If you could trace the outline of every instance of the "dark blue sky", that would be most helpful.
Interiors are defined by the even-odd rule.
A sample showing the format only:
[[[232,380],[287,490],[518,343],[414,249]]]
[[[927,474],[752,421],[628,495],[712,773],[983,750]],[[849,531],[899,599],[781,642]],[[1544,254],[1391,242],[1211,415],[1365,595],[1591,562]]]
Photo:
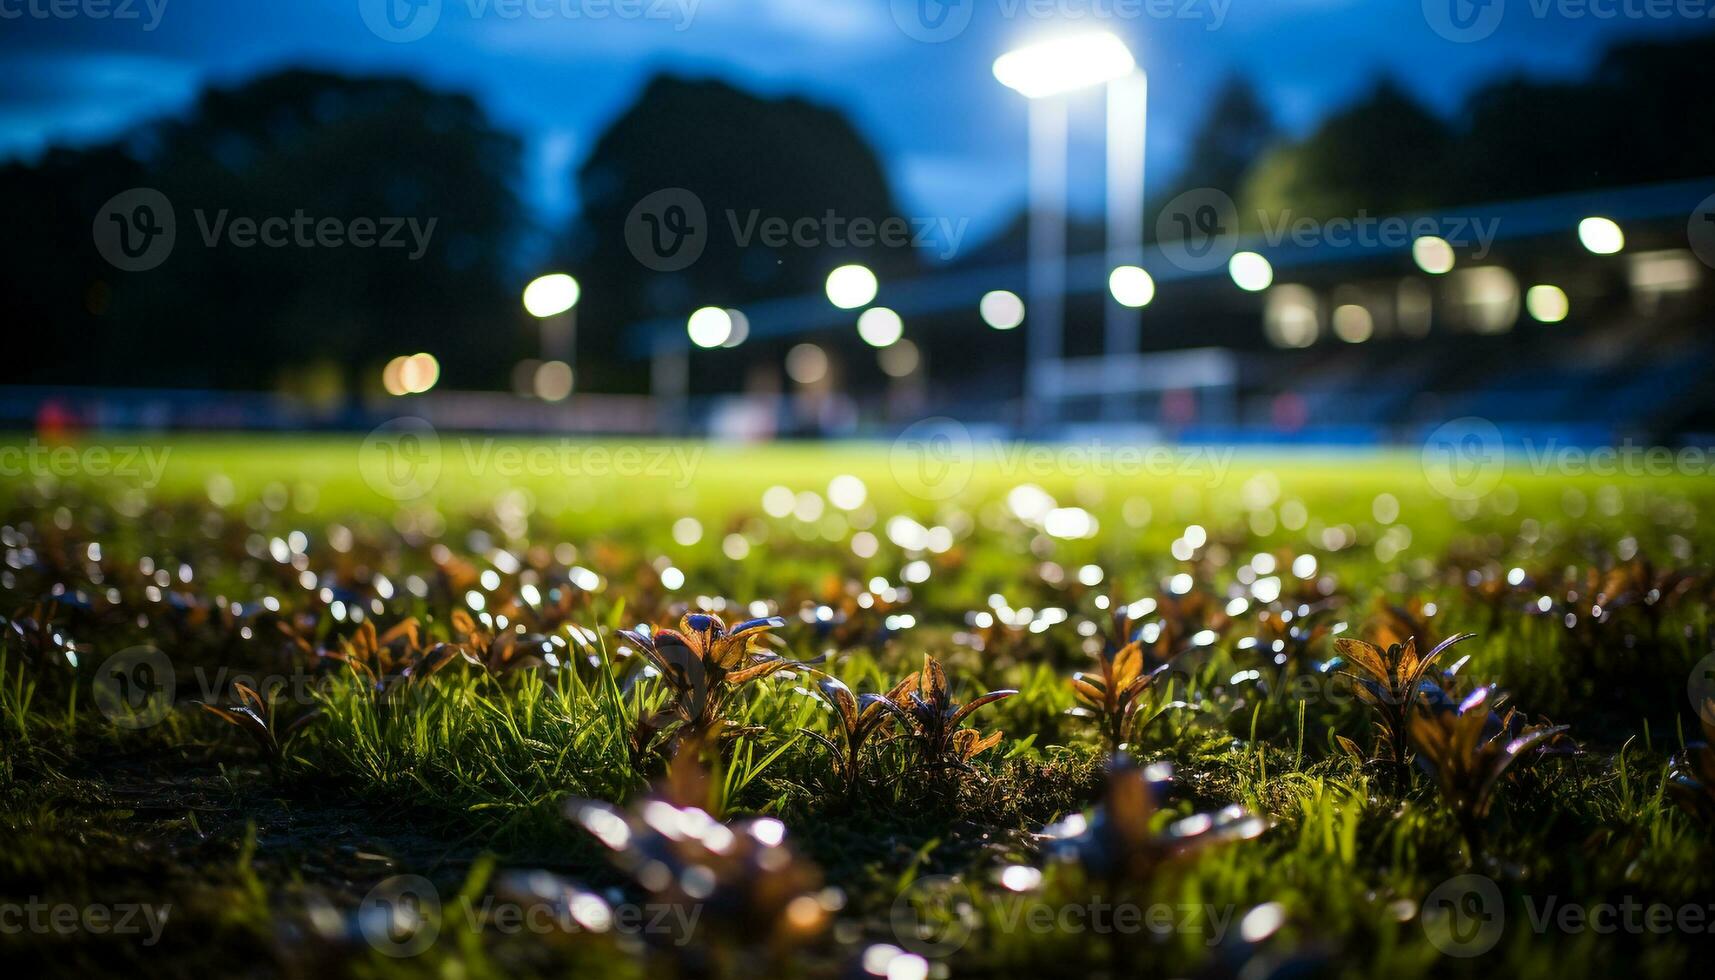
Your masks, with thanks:
[[[1106,28],[1126,38],[1151,76],[1150,185],[1157,192],[1174,174],[1209,95],[1229,71],[1250,75],[1283,126],[1300,131],[1386,73],[1450,113],[1473,86],[1500,75],[1574,76],[1584,73],[1605,46],[1620,37],[1707,29],[1708,24],[1624,16],[1628,0],[1589,0],[1619,16],[1605,18],[1550,0],[1498,0],[1501,19],[1477,25],[1474,40],[1449,41],[1445,5],[1469,0],[953,0],[944,10],[939,0],[415,0],[440,5],[438,20],[422,39],[395,42],[375,0],[0,0],[0,156],[32,155],[50,143],[98,140],[144,118],[181,109],[204,83],[233,81],[289,64],[406,74],[475,94],[499,123],[525,136],[533,168],[527,195],[547,221],[574,209],[568,174],[598,133],[655,71],[715,76],[761,92],[801,94],[844,110],[881,152],[902,205],[912,215],[969,219],[981,233],[1020,204],[1024,179],[1024,104],[991,77],[991,60],[1010,47],[1060,30]],[[1074,176],[1091,175],[1073,201],[1091,207],[1100,191],[1100,98],[1082,95],[1074,117]],[[969,24],[948,41],[925,42],[922,15],[945,12]],[[93,13],[128,7],[135,19],[98,19]],[[406,30],[423,28],[430,6]]]

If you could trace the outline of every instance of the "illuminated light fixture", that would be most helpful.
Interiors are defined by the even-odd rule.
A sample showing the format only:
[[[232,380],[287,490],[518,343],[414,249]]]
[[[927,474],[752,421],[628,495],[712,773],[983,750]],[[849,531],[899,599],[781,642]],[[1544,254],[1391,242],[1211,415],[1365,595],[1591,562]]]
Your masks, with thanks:
[[[423,393],[433,388],[439,382],[440,368],[437,358],[424,352],[413,355],[396,357],[384,368],[382,377],[384,389],[391,395],[398,396]]]
[[[577,304],[581,296],[581,287],[572,276],[565,274],[549,274],[530,282],[523,294],[523,303],[527,312],[538,318],[552,317],[569,311]]]
[[[994,329],[1003,331],[1014,329],[1022,323],[1025,317],[1025,305],[1022,299],[1014,293],[1004,290],[997,290],[985,293],[979,304],[979,312],[985,324]]]
[[[1581,242],[1587,250],[1595,254],[1604,255],[1615,254],[1623,250],[1625,243],[1624,233],[1616,222],[1606,217],[1587,217],[1579,222],[1578,233]]]
[[[1320,331],[1320,303],[1315,292],[1304,285],[1286,284],[1271,289],[1267,296],[1264,315],[1265,331],[1271,342],[1282,348],[1302,348],[1311,346],[1318,338]]]
[[[1147,271],[1137,266],[1126,265],[1115,268],[1109,276],[1109,289],[1115,300],[1125,307],[1140,308],[1147,306],[1155,297],[1156,287],[1153,279]]]
[[[788,353],[786,360],[786,372],[794,382],[803,385],[812,385],[826,378],[829,368],[829,361],[825,352],[816,344],[805,343],[794,346]]]
[[[1444,239],[1434,236],[1425,236],[1414,240],[1412,247],[1412,255],[1416,264],[1423,272],[1433,275],[1441,275],[1451,271],[1455,264],[1455,254],[1452,246]]]
[[[562,361],[546,361],[537,366],[533,380],[533,389],[536,396],[545,401],[554,402],[563,401],[572,394],[574,375],[570,365]]]
[[[1531,286],[1527,291],[1525,299],[1526,310],[1533,319],[1543,323],[1559,323],[1566,319],[1570,310],[1569,300],[1565,292],[1559,287],[1547,283]]]
[[[1028,98],[1043,98],[1109,82],[1130,74],[1136,67],[1135,59],[1121,40],[1109,31],[1064,37],[1021,48],[1003,55],[994,62],[993,73],[1001,83]]]
[[[401,375],[404,364],[407,359],[406,356],[401,355],[390,360],[383,370],[382,375],[382,383],[385,390],[390,396],[401,396],[407,394]]]
[[[1512,328],[1520,312],[1520,291],[1516,277],[1506,268],[1498,266],[1481,266],[1462,270],[1453,276],[1458,316],[1468,328],[1478,333],[1491,334],[1504,333]]]
[[[858,319],[857,327],[860,337],[872,347],[885,348],[899,341],[903,335],[903,323],[896,311],[883,307],[877,307],[865,311]]]
[[[737,309],[727,309],[727,313],[731,322],[729,337],[720,345],[725,348],[734,348],[740,346],[749,336],[750,327],[747,315]]]
[[[892,378],[903,378],[909,376],[918,370],[921,362],[921,354],[916,345],[909,338],[878,351],[878,363],[883,372]]]
[[[1233,281],[1242,289],[1252,292],[1259,292],[1266,289],[1272,284],[1274,276],[1272,266],[1266,258],[1254,252],[1242,251],[1234,254],[1229,261],[1229,273]]]
[[[1347,304],[1336,307],[1332,314],[1331,320],[1333,331],[1340,339],[1350,343],[1361,343],[1368,340],[1373,334],[1373,317],[1365,306],[1355,304]]]
[[[854,309],[869,305],[876,297],[878,290],[878,281],[873,272],[862,265],[851,264],[836,268],[828,276],[826,282],[826,294],[832,304],[843,309]]]
[[[687,334],[693,343],[705,349],[719,347],[729,340],[733,331],[733,319],[728,311],[715,307],[704,307],[693,312],[687,320]]]

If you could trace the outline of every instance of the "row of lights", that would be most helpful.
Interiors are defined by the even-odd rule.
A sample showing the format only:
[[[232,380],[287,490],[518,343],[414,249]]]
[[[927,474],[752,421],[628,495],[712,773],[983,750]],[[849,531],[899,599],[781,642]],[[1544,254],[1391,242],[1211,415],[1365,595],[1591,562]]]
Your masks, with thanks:
[[[748,333],[739,311],[706,306],[692,314],[686,326],[691,341],[701,348],[736,347]],[[879,283],[872,270],[856,264],[838,267],[828,275],[824,290],[830,302],[842,309],[866,308],[878,295]],[[1150,305],[1157,293],[1153,277],[1140,266],[1122,265],[1110,272],[1109,292],[1119,304],[1136,310]],[[887,307],[870,307],[858,316],[857,331],[866,343],[882,350],[902,341],[904,331],[902,317]],[[1025,304],[1018,295],[1005,289],[987,292],[979,301],[979,314],[986,325],[1000,331],[1015,329],[1025,319]],[[1268,259],[1257,252],[1239,251],[1229,258],[1228,273],[1235,285],[1248,292],[1263,292],[1274,284],[1274,269]],[[1564,290],[1552,284],[1537,284],[1526,290],[1525,305],[1532,318],[1544,323],[1562,322],[1570,313],[1570,303]],[[1591,217],[1582,220],[1577,229],[1581,243],[1593,254],[1608,255],[1624,250],[1624,232],[1611,218]],[[1415,264],[1428,275],[1442,275],[1452,271],[1457,261],[1453,246],[1443,238],[1426,236],[1414,240],[1411,250]],[[1368,312],[1363,307],[1349,304],[1334,310],[1335,332],[1355,343],[1368,338]]]
[[[1612,255],[1625,249],[1625,235],[1618,223],[1608,217],[1592,216],[1580,220],[1577,231],[1580,242],[1593,255]],[[1543,283],[1531,286],[1525,293],[1525,307],[1530,316],[1539,322],[1552,324],[1564,321],[1570,313],[1570,301],[1564,290],[1556,285]],[[1424,236],[1415,240],[1412,246],[1413,260],[1422,271],[1431,275],[1443,275],[1451,272],[1456,263],[1456,255],[1452,245],[1444,239],[1433,236]]]

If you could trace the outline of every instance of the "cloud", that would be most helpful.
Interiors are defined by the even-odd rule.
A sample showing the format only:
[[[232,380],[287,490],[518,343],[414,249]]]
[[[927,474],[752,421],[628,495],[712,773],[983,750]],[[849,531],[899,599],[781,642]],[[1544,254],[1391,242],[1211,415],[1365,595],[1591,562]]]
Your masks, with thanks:
[[[196,98],[202,73],[191,64],[147,55],[91,53],[13,54],[6,59],[18,83],[0,91],[0,156],[34,155],[53,143],[77,143],[102,139],[137,122],[179,110]]]

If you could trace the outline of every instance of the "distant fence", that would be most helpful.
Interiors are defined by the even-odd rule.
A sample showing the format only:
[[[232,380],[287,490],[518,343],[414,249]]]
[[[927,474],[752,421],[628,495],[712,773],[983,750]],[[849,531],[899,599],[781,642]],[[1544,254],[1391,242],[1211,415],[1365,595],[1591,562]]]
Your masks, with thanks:
[[[382,398],[319,404],[279,394],[201,390],[139,389],[33,386],[0,386],[0,427],[15,430],[36,430],[361,432],[398,417],[413,416],[448,430],[635,435],[654,434],[660,427],[654,400],[644,396],[580,395],[554,404],[501,393],[448,391],[404,398]]]

